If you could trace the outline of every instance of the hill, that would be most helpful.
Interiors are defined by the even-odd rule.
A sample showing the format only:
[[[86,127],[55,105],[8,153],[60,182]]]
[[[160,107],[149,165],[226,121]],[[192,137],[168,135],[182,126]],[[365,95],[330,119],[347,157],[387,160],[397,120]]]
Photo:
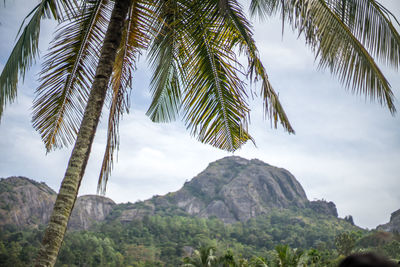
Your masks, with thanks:
[[[148,200],[138,203],[125,205],[121,210],[120,221],[130,221],[141,218],[145,215],[166,214],[187,214],[203,218],[217,217],[225,223],[231,223],[239,221],[243,222],[260,215],[266,214],[273,209],[304,208],[308,207],[319,213],[337,217],[336,205],[332,202],[318,201],[309,201],[301,185],[290,172],[282,168],[275,167],[256,159],[248,160],[239,157],[231,156],[210,163],[206,169],[186,183],[180,190],[163,196],[156,196]]]
[[[336,205],[332,202],[318,201],[309,201],[301,185],[290,172],[282,168],[275,167],[256,159],[248,160],[233,156],[221,159],[211,163],[205,170],[189,181],[178,191],[162,196],[156,196],[143,202],[120,204],[115,204],[111,199],[94,195],[82,196],[77,199],[69,224],[70,229],[89,229],[94,222],[103,222],[111,212],[113,218],[124,222],[142,218],[146,215],[189,215],[204,218],[217,217],[225,223],[245,222],[251,218],[267,214],[273,209],[310,208],[317,213],[337,217]],[[13,224],[19,227],[36,226],[47,223],[57,194],[44,183],[39,183],[24,177],[11,177],[0,181],[0,198],[2,205],[0,209],[0,225]]]
[[[19,228],[32,227],[36,228],[40,225],[46,224],[49,220],[57,194],[49,187],[44,183],[39,183],[33,180],[23,177],[10,177],[0,179],[0,226],[11,225]],[[76,202],[69,224],[69,228],[74,229],[88,229],[93,223],[103,221],[116,204],[111,199],[96,195],[80,196]]]
[[[238,157],[227,157],[211,163],[204,171],[185,183],[181,189],[175,192],[134,203],[115,204],[111,199],[92,195],[79,197],[76,203],[70,220],[68,232],[56,266],[179,266],[183,257],[191,254],[200,244],[211,245],[223,250],[227,250],[246,259],[256,256],[270,258],[274,255],[272,251],[278,244],[286,244],[301,251],[306,250],[318,255],[322,266],[334,265],[340,256],[336,251],[335,238],[342,233],[353,241],[353,248],[362,250],[377,249],[387,256],[394,258],[400,256],[400,236],[394,233],[370,232],[353,225],[352,220],[338,218],[335,203],[321,200],[309,201],[301,185],[289,171],[269,165],[258,160],[248,160]],[[13,177],[0,180],[0,262],[0,266],[24,266],[30,263],[40,245],[43,228],[43,224],[47,222],[56,194],[47,185],[22,177]]]

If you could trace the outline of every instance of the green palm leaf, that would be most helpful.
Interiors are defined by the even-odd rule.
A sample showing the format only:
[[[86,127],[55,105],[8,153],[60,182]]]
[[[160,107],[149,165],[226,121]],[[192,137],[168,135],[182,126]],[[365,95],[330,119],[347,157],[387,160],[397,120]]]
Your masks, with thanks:
[[[246,101],[247,97],[243,82],[238,76],[241,67],[231,47],[235,42],[228,28],[223,27],[223,21],[218,11],[218,4],[214,1],[203,1],[191,7],[191,14],[187,21],[192,23],[187,27],[190,43],[185,44],[190,52],[187,56],[187,62],[183,65],[187,68],[188,78],[188,87],[185,91],[183,105],[187,127],[191,129],[193,134],[202,142],[211,144],[216,147],[230,151],[234,151],[251,138],[247,131],[249,109]]]
[[[307,11],[313,18],[311,21],[313,29],[317,32],[308,35],[307,39],[311,41],[316,41],[313,46],[318,46],[317,52],[320,56],[319,66],[323,68],[329,68],[334,75],[338,76],[339,80],[348,88],[357,93],[362,93],[367,96],[369,95],[371,99],[376,99],[382,104],[387,106],[393,114],[396,110],[393,101],[393,95],[390,85],[377,65],[368,52],[340,19],[326,4],[324,0],[314,1]],[[310,33],[309,28],[305,31]],[[315,40],[316,35],[318,39]]]
[[[364,15],[350,11],[350,7],[345,7],[348,9],[344,14],[340,13],[337,4],[341,1],[309,0],[293,0],[289,1],[267,0],[253,0],[251,6],[251,13],[263,16],[270,15],[280,11],[284,20],[288,20],[299,33],[305,35],[307,44],[309,44],[319,59],[319,67],[329,69],[333,75],[337,76],[341,83],[355,93],[361,93],[382,104],[387,106],[391,113],[395,113],[396,109],[393,103],[393,95],[390,85],[368,51],[363,45],[363,41],[381,60],[393,65],[398,65],[399,43],[398,34],[382,10],[376,10],[380,6],[374,1],[368,0],[369,4],[363,3],[357,3],[367,8]],[[374,28],[362,26],[362,24],[370,20],[375,24]],[[355,0],[350,2],[356,4]]]
[[[69,16],[71,11],[76,3],[75,1],[59,0],[42,0],[25,18],[18,33],[19,37],[4,67],[0,76],[0,120],[6,104],[13,102],[17,95],[17,88],[19,77],[24,79],[26,71],[34,62],[38,52],[38,47],[40,31],[40,23],[43,18],[52,18],[60,21]],[[22,27],[29,18],[30,19],[22,31]]]
[[[86,105],[90,87],[98,60],[98,55],[108,22],[112,5],[111,1],[105,0],[100,1],[89,2],[76,10],[76,16],[72,21],[65,24],[59,29],[49,53],[46,56],[46,60],[43,64],[43,70],[40,74],[40,85],[37,89],[33,112],[33,126],[40,133],[48,151],[55,148],[70,144],[74,141],[79,126],[83,115],[84,108]]]
[[[396,69],[400,66],[400,36],[396,30],[390,18],[396,19],[389,11],[375,0],[328,0],[327,4],[329,7],[341,20],[350,30],[353,34],[377,59],[386,64],[390,65]]]
[[[154,28],[155,32],[153,41],[150,47],[148,57],[153,69],[153,75],[151,81],[152,102],[146,114],[155,122],[167,122],[175,120],[179,112],[181,106],[182,88],[185,82],[184,80],[186,75],[180,59],[180,49],[187,49],[181,45],[184,43],[183,36],[178,32],[182,30],[182,5],[178,5],[176,1],[163,1],[158,8],[158,15],[159,19],[155,20]]]
[[[259,54],[254,40],[252,34],[251,26],[243,12],[243,7],[236,1],[220,1],[220,8],[221,12],[224,17],[224,26],[230,27],[230,31],[236,33],[237,42],[239,43],[241,51],[245,51],[248,61],[250,80],[256,81],[261,80],[261,96],[263,97],[265,114],[274,122],[275,129],[277,126],[277,122],[280,121],[285,130],[286,130],[290,133],[295,133],[279,100],[277,95],[269,81],[268,76],[262,63],[259,57]]]

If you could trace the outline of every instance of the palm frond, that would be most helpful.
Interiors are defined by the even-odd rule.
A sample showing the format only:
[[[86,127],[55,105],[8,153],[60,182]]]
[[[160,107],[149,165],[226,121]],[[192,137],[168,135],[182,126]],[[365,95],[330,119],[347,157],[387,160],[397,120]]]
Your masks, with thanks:
[[[38,47],[40,31],[40,24],[42,19],[47,18],[52,18],[60,21],[69,16],[76,3],[75,1],[59,0],[42,0],[25,18],[22,23],[19,31],[17,35],[19,37],[4,67],[0,76],[0,119],[6,105],[13,102],[17,95],[17,87],[20,76],[24,80],[26,72],[34,62],[38,54]],[[25,26],[25,21],[30,19],[28,23]]]
[[[319,60],[319,68],[328,68],[333,75],[338,77],[340,82],[354,93],[361,94],[386,106],[392,114],[396,111],[393,101],[393,94],[389,83],[366,48],[363,46],[363,42],[372,49],[372,51],[382,59],[393,64],[398,60],[398,41],[396,41],[398,35],[395,30],[390,28],[389,24],[385,25],[383,15],[376,15],[377,11],[366,11],[367,22],[371,19],[371,23],[376,23],[376,29],[361,26],[362,16],[350,18],[353,11],[347,11],[348,15],[339,14],[339,10],[336,6],[336,12],[331,1],[319,0],[292,0],[288,1],[274,0],[253,0],[253,13],[261,12],[270,15],[281,11],[283,20],[288,20],[295,29],[306,37],[306,42],[313,50]],[[378,51],[380,44],[384,45],[382,51]],[[392,40],[377,40],[381,37]],[[369,7],[373,1],[362,1],[370,2]]]
[[[230,27],[230,31],[235,33],[241,50],[244,50],[248,59],[248,65],[249,67],[248,72],[250,79],[256,81],[261,80],[261,96],[263,97],[265,114],[274,124],[275,129],[279,120],[284,129],[291,133],[295,133],[279,100],[278,96],[269,81],[268,76],[262,63],[253,37],[251,26],[243,12],[243,9],[237,1],[220,1],[225,3],[222,7],[220,3],[220,8],[225,16],[225,21],[224,25]]]
[[[33,104],[33,126],[40,133],[43,140],[48,151],[54,148],[65,146],[73,142],[82,118],[84,109],[87,101],[91,83],[93,79],[95,70],[98,60],[98,55],[102,42],[111,12],[112,3],[107,0],[89,2],[78,8],[77,13],[73,20],[65,24],[59,29],[49,52],[46,56],[46,60],[43,64],[43,70],[40,74],[40,81],[41,83],[36,92],[36,97]]]
[[[391,113],[395,113],[396,109],[393,102],[393,94],[389,83],[371,56],[358,39],[352,33],[348,27],[341,21],[340,17],[331,10],[323,0],[313,1],[306,11],[309,14],[308,19],[314,32],[312,32],[306,25],[306,37],[314,48],[315,48],[320,59],[319,66],[322,68],[329,68],[333,75],[338,76],[339,80],[344,84],[346,88],[350,88],[355,93],[362,93],[367,96],[372,100],[376,99],[381,104],[387,106]]]
[[[191,15],[188,19],[191,23],[186,29],[191,38],[189,42],[185,44],[190,52],[184,65],[188,74],[188,87],[185,91],[183,106],[187,126],[200,141],[228,151],[234,151],[247,141],[252,139],[247,130],[249,111],[248,105],[246,101],[247,95],[244,89],[244,82],[237,76],[241,71],[241,67],[232,49],[233,42],[231,33],[228,28],[223,28],[223,22],[218,14],[218,7],[214,1],[203,1],[192,6]]]
[[[283,4],[284,6],[284,1],[280,0],[251,0],[250,5],[250,13],[252,17],[257,17],[261,19],[261,20],[265,20],[269,17],[273,15],[280,10],[285,10],[281,8]]]
[[[153,73],[151,81],[152,102],[146,114],[155,122],[167,122],[175,120],[179,112],[181,104],[181,93],[185,75],[185,69],[180,65],[179,54],[182,47],[182,39],[178,31],[181,25],[182,7],[175,1],[164,1],[159,8],[159,19],[154,21],[155,23],[154,27],[156,32],[151,45],[148,57],[153,69]]]
[[[397,19],[384,7],[375,0],[326,0],[328,7],[333,11],[350,30],[353,34],[368,50],[375,57],[382,62],[395,68],[396,70],[400,65],[400,36],[392,22],[391,17],[395,20]]]
[[[132,1],[123,32],[121,43],[117,53],[110,85],[112,94],[108,121],[107,142],[100,173],[98,181],[98,186],[97,191],[103,194],[105,194],[107,182],[112,170],[114,159],[114,153],[119,149],[119,122],[125,112],[129,113],[129,90],[131,87],[132,76],[137,62],[142,50],[147,49],[150,38],[147,33],[151,23],[152,11],[149,9],[147,1]]]

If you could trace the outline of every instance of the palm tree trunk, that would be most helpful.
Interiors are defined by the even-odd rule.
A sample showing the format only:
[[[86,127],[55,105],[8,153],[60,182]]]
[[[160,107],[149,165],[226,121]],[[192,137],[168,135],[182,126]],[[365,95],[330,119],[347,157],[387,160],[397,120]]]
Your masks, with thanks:
[[[100,117],[106,95],[108,85],[111,75],[116,53],[121,41],[123,25],[131,0],[116,0],[105,37],[96,72],[85,111],[77,137],[59,193],[57,197],[51,217],[43,238],[42,245],[39,251],[35,264],[36,267],[43,266],[54,266],[66,231],[69,218],[76,200],[81,181],[84,174],[96,130]]]

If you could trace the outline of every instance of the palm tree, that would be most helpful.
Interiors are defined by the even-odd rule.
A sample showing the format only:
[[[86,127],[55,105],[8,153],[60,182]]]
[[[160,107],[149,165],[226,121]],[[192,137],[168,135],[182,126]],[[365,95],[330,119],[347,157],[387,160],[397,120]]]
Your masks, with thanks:
[[[37,262],[37,266],[50,266],[54,265],[79,188],[89,156],[92,143],[105,101],[109,102],[108,136],[104,158],[100,173],[98,190],[104,191],[112,167],[114,150],[118,147],[118,124],[121,117],[128,108],[127,94],[134,65],[142,51],[147,51],[154,70],[151,85],[153,100],[147,113],[153,121],[162,122],[170,121],[182,114],[188,129],[201,141],[232,152],[252,138],[247,130],[248,118],[250,110],[247,103],[248,93],[240,73],[245,73],[252,82],[259,81],[266,114],[270,117],[276,127],[279,121],[289,133],[294,132],[262,65],[252,34],[251,25],[236,0],[205,0],[199,1],[177,0],[156,1],[136,0],[110,0],[82,1],[82,5],[75,5],[73,0],[43,0],[30,15],[31,19],[22,32],[0,76],[0,117],[5,106],[15,99],[19,74],[22,78],[36,56],[41,17],[51,17],[65,22],[59,30],[41,73],[41,81],[34,104],[33,126],[40,132],[48,150],[70,144],[76,140]],[[287,20],[299,33],[304,35],[307,43],[314,51],[322,68],[328,68],[347,88],[375,99],[394,113],[393,96],[390,85],[371,56],[392,67],[398,68],[400,61],[400,38],[390,19],[394,18],[389,11],[374,0],[252,0],[250,6],[251,14],[265,17],[280,12],[283,20]],[[249,67],[243,68],[237,59],[237,53],[246,55]]]
[[[254,267],[268,267],[268,265],[266,259],[265,259],[261,257],[255,257],[251,259],[251,266]]]
[[[196,250],[192,253],[194,254],[190,257],[185,257],[183,261],[185,263],[181,266],[188,267],[210,267],[217,266],[218,262],[218,258],[214,255],[215,248],[211,246],[201,246],[199,250]]]
[[[279,245],[275,247],[276,253],[276,262],[277,266],[282,267],[301,267],[306,266],[308,258],[308,256],[303,252],[305,251],[299,251],[296,249],[292,249],[287,245]]]
[[[235,258],[232,252],[233,251],[228,250],[227,252],[218,259],[218,261],[222,267],[234,267],[238,266],[238,265],[235,260]]]

